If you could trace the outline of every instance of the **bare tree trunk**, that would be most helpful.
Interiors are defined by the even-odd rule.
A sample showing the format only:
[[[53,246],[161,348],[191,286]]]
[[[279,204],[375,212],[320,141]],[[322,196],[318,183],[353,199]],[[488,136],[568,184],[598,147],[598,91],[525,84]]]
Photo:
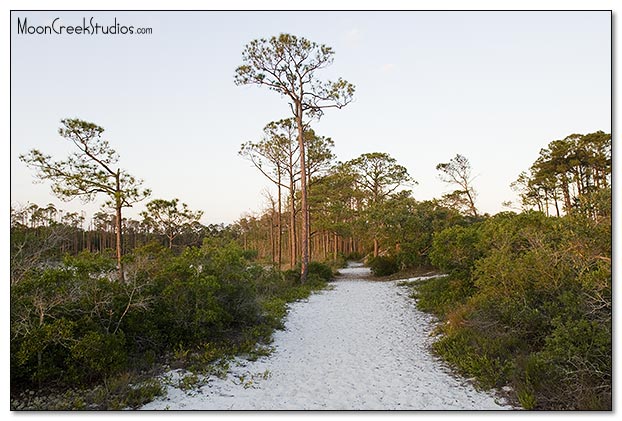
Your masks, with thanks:
[[[569,188],[569,183],[565,177],[562,181],[563,192],[564,198],[564,204],[566,213],[570,213],[572,204],[571,203],[570,193]]]
[[[293,183],[293,179],[292,182],[290,192],[290,220],[289,224],[290,252],[290,269],[294,268],[296,264],[297,252],[297,244],[296,227],[295,204],[295,192]]]
[[[301,282],[303,285],[306,281],[308,273],[309,253],[309,212],[307,200],[307,177],[306,164],[305,149],[302,118],[303,114],[302,105],[299,100],[296,104],[296,120],[298,131],[298,139],[300,151],[300,172],[301,190],[301,211],[302,215],[301,226]]]
[[[271,250],[270,250],[272,265],[275,266],[276,264],[276,237],[274,233],[275,229],[275,215],[274,204],[272,201],[271,206],[271,213],[269,223],[269,238]]]
[[[120,170],[117,170],[116,177],[115,207],[116,213],[115,223],[116,227],[116,250],[117,260],[119,275],[119,281],[124,282],[124,274],[122,262],[122,216],[121,212],[122,204],[120,194],[121,196],[120,177]]]
[[[465,191],[467,195],[469,201],[470,207],[471,212],[474,217],[477,217],[478,215],[473,198],[469,190],[468,185]]]
[[[331,233],[328,231],[325,233],[325,237],[324,242],[325,240],[324,247],[324,258],[327,260],[331,253],[330,244],[331,243],[330,236]]]
[[[318,256],[319,244],[317,240],[320,238],[316,238],[313,242],[311,236],[311,223],[312,213],[310,203],[309,205],[307,200],[307,233],[308,255],[308,261],[311,261]],[[308,199],[308,192],[311,187],[312,183],[311,176],[312,174],[310,173],[311,169],[307,169],[307,188],[306,186],[307,194]]]
[[[549,203],[548,190],[545,189],[544,194],[544,203],[545,213],[548,218],[549,216]]]
[[[282,255],[282,199],[281,194],[282,196],[281,186],[280,181],[281,183],[281,173],[279,169],[278,179],[279,183],[277,186],[278,201],[277,226],[277,258],[278,262],[277,266],[279,270],[281,269]]]

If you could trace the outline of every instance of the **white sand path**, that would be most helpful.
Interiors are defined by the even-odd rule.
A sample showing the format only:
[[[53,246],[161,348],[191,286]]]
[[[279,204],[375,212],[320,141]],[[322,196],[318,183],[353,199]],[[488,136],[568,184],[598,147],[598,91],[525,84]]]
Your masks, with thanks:
[[[429,335],[435,322],[431,316],[416,309],[407,289],[396,285],[398,281],[378,282],[363,280],[369,269],[356,266],[340,270],[345,276],[334,282],[334,288],[313,295],[307,300],[292,304],[285,323],[285,330],[274,332],[273,354],[253,362],[237,359],[233,364],[227,379],[211,378],[198,390],[184,391],[168,385],[168,395],[146,405],[141,409],[236,410],[426,410],[489,410],[512,409],[491,394],[475,390],[470,383],[453,375],[445,364],[431,354],[429,347],[433,340]]]

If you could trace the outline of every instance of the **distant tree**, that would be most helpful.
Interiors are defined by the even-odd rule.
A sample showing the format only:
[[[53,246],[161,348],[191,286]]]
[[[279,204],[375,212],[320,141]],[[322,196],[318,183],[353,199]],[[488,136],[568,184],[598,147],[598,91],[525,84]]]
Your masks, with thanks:
[[[61,248],[71,235],[71,230],[69,226],[55,223],[45,226],[45,221],[38,220],[36,216],[41,208],[34,203],[26,207],[11,207],[10,220],[11,225],[10,244],[10,281],[12,286],[23,280],[27,273],[35,268],[43,266],[51,261],[58,260]],[[33,224],[33,220],[39,223],[37,225]]]
[[[312,189],[316,183],[329,171],[334,161],[335,156],[332,150],[334,146],[334,141],[328,137],[317,135],[313,129],[307,128],[304,133],[305,142],[307,147],[307,199],[309,215],[309,228],[308,232],[309,238],[314,237],[314,242],[309,241],[309,254],[311,259],[322,247],[317,241],[322,234],[315,229],[311,229],[316,218],[317,208],[314,206],[316,202],[311,197],[313,194]]]
[[[296,136],[295,122],[290,118],[269,123],[264,128],[264,135],[259,142],[247,142],[242,145],[239,154],[252,162],[255,167],[267,178],[277,186],[277,228],[279,232],[277,248],[279,266],[281,261],[281,247],[280,235],[282,223],[282,188],[289,189],[290,222],[289,226],[290,248],[290,263],[291,267],[295,266],[296,253],[295,214],[295,186],[299,179],[300,171],[299,166],[300,156]]]
[[[476,193],[473,186],[473,178],[471,174],[471,165],[467,158],[458,154],[447,163],[440,163],[435,167],[440,173],[441,180],[449,184],[455,185],[459,188],[446,197],[448,203],[461,204],[465,204],[468,211],[472,216],[479,216],[475,204]]]
[[[357,202],[362,200],[361,192],[356,185],[356,176],[351,169],[342,162],[330,168],[326,174],[314,180],[309,191],[310,206],[314,210],[313,217],[315,228],[326,232],[328,236],[326,244],[332,243],[332,259],[337,261],[340,248],[340,241],[343,249],[343,238],[352,236],[354,223],[356,218]],[[323,256],[328,258],[328,246]]]
[[[366,153],[346,163],[358,174],[357,182],[361,189],[367,192],[369,203],[376,203],[381,202],[393,193],[399,188],[409,183],[416,183],[409,175],[407,169],[403,166],[398,164],[396,159],[385,153],[376,152],[374,153]]]
[[[239,154],[250,161],[265,177],[277,186],[277,231],[281,232],[282,220],[282,189],[288,190],[289,220],[290,266],[294,267],[296,263],[296,239],[297,187],[301,177],[299,145],[297,139],[297,132],[294,119],[290,118],[269,123],[264,128],[264,134],[260,142],[247,142],[242,144]],[[335,156],[332,150],[334,143],[331,138],[317,135],[313,129],[307,128],[304,133],[307,150],[307,186],[311,185],[313,179],[319,176],[328,170]],[[276,236],[277,242],[276,247],[278,256],[277,261],[281,263],[281,251],[280,236]]]
[[[316,72],[332,64],[334,52],[330,47],[288,34],[281,34],[268,39],[256,39],[247,44],[242,54],[243,64],[236,69],[235,81],[236,85],[264,85],[288,98],[290,108],[295,119],[300,150],[302,227],[301,256],[301,282],[305,283],[308,272],[309,252],[309,210],[307,200],[307,167],[304,132],[307,124],[305,118],[320,118],[326,108],[342,108],[352,101],[355,86],[340,78],[335,82],[321,82],[316,76]]]
[[[466,194],[461,190],[456,190],[445,194],[438,200],[439,204],[447,208],[455,210],[463,214],[472,214],[471,210],[471,205],[469,200]]]
[[[310,186],[313,182],[315,178],[320,177],[330,169],[335,159],[335,154],[333,153],[334,141],[329,137],[317,135],[313,129],[308,128],[304,134],[307,147],[307,172],[308,178],[307,185]]]
[[[78,150],[62,161],[54,161],[51,156],[47,155],[36,149],[31,150],[28,154],[21,155],[20,159],[30,167],[37,170],[36,178],[52,182],[52,191],[61,199],[67,201],[79,197],[85,202],[92,201],[96,195],[102,193],[108,197],[106,205],[115,209],[116,250],[119,280],[124,281],[122,261],[122,209],[146,198],[151,192],[147,189],[141,189],[142,181],[137,179],[120,168],[114,168],[119,158],[117,154],[102,137],[104,129],[96,124],[77,119],[63,119],[59,134],[65,139],[73,143]]]
[[[353,171],[356,175],[356,182],[360,190],[364,191],[364,196],[367,203],[367,212],[375,221],[369,228],[372,232],[374,248],[374,257],[378,256],[379,250],[379,234],[382,229],[382,224],[380,219],[385,213],[383,206],[384,202],[402,186],[412,183],[417,183],[409,175],[407,169],[403,166],[398,164],[396,159],[385,153],[374,152],[376,153],[366,153],[346,163]]]
[[[173,240],[186,230],[190,229],[195,223],[199,221],[203,214],[203,211],[191,211],[185,203],[181,203],[181,208],[178,207],[179,199],[176,198],[171,200],[155,199],[146,204],[147,211],[140,212],[145,225],[149,227],[155,232],[168,238],[168,247],[173,248]]]
[[[599,192],[610,187],[611,175],[611,135],[600,131],[585,135],[572,134],[560,140],[555,140],[549,143],[547,148],[541,149],[538,157],[527,172],[523,171],[512,185],[513,189],[519,193],[523,206],[527,209],[535,208],[549,215],[550,202],[554,205],[557,216],[561,216],[560,205],[564,212],[569,213],[577,209],[597,217],[594,213]]]

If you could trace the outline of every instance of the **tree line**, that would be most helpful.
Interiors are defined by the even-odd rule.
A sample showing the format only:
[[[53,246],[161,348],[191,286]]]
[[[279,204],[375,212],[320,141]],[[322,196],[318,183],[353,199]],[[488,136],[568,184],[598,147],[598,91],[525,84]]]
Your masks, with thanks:
[[[572,134],[563,139],[550,142],[546,148],[541,149],[538,158],[527,171],[522,172],[511,186],[518,192],[524,209],[536,209],[548,215],[553,214],[557,216],[571,212],[576,209],[589,213],[593,217],[597,217],[596,211],[599,194],[610,186],[611,172],[611,135],[600,131],[585,135],[579,134]]]
[[[312,121],[321,117],[327,109],[344,107],[353,100],[354,85],[340,78],[336,81],[321,81],[316,73],[333,63],[332,48],[287,33],[272,38],[255,40],[248,44],[242,54],[243,64],[236,69],[234,80],[236,84],[266,86],[286,98],[293,117],[268,122],[259,141],[247,141],[241,145],[240,155],[247,159],[276,186],[276,198],[269,194],[270,208],[267,213],[240,219],[231,229],[239,235],[245,248],[254,247],[261,258],[268,259],[280,269],[284,263],[290,268],[300,265],[301,283],[305,282],[309,259],[335,260],[349,256],[364,256],[371,243],[373,258],[401,246],[401,241],[388,233],[396,227],[384,220],[395,200],[413,200],[406,188],[417,183],[396,159],[383,152],[366,153],[345,163],[335,162],[334,141],[329,137],[317,135],[311,126]],[[177,199],[157,199],[148,203],[140,221],[124,220],[121,210],[148,198],[150,190],[142,187],[143,182],[118,166],[119,156],[103,137],[104,129],[96,124],[75,118],[61,120],[60,135],[77,148],[68,158],[58,161],[36,149],[19,157],[36,172],[39,179],[51,182],[54,193],[63,200],[79,198],[87,202],[102,194],[106,199],[104,207],[112,212],[114,225],[105,233],[113,232],[119,280],[124,281],[123,256],[129,241],[123,239],[124,231],[128,231],[132,247],[156,234],[167,237],[169,249],[178,236],[192,232],[200,236],[203,229],[199,222],[203,211],[192,211]],[[458,155],[453,159],[436,167],[448,182],[459,188],[444,197],[441,205],[460,211],[465,205],[473,218],[477,216],[469,162],[464,156]],[[93,246],[92,235],[87,234],[85,247],[91,249],[104,248],[111,245],[109,236],[100,235],[98,246]],[[77,253],[80,241],[75,241],[73,251]]]

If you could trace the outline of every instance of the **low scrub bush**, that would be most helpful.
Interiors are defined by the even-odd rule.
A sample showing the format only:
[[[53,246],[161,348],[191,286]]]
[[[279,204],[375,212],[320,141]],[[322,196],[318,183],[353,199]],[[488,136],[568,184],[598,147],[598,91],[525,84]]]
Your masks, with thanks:
[[[258,341],[269,342],[273,329],[281,327],[289,302],[307,297],[313,290],[324,287],[332,275],[331,267],[320,263],[311,263],[307,283],[300,285],[299,274],[281,272],[253,264],[238,244],[224,241],[217,243],[206,241],[202,247],[188,247],[178,255],[157,244],[151,243],[125,256],[126,282],[115,281],[116,265],[111,255],[84,252],[74,257],[66,257],[63,265],[53,268],[32,270],[11,288],[11,384],[15,391],[51,384],[61,387],[85,386],[106,383],[135,368],[145,370],[167,356],[182,366],[191,366],[200,369],[215,360],[238,352],[253,354]],[[115,391],[104,406],[111,409],[124,405],[135,406],[152,392],[148,389],[127,389],[127,399],[121,399]]]
[[[443,319],[441,339],[434,345],[434,350],[467,376],[476,378],[480,385],[487,387],[510,385],[516,393],[516,400],[527,409],[575,409],[590,410],[611,408],[611,268],[610,220],[603,219],[595,220],[575,215],[558,218],[548,217],[538,212],[527,212],[520,214],[503,213],[466,227],[452,227],[435,235],[433,248],[430,253],[432,262],[451,276],[422,281],[414,287],[419,308],[436,314]]]
[[[372,272],[376,276],[387,276],[395,273],[399,271],[399,267],[397,261],[394,257],[390,256],[377,256],[369,259],[368,264]]]
[[[316,284],[319,282],[330,282],[333,278],[333,271],[331,267],[327,264],[313,261],[309,263],[308,269],[309,271],[309,276],[315,275],[317,277],[317,281],[307,279],[310,284]]]
[[[442,276],[419,281],[414,286],[414,292],[413,297],[418,300],[417,305],[421,310],[443,316],[464,302],[474,292],[470,282],[450,276]]]
[[[333,278],[333,270],[328,264],[315,261],[309,262],[308,268],[307,283],[313,283],[316,278],[324,282],[330,282]],[[299,262],[294,268],[283,272],[284,277],[289,284],[294,285],[300,283],[301,266]]]

